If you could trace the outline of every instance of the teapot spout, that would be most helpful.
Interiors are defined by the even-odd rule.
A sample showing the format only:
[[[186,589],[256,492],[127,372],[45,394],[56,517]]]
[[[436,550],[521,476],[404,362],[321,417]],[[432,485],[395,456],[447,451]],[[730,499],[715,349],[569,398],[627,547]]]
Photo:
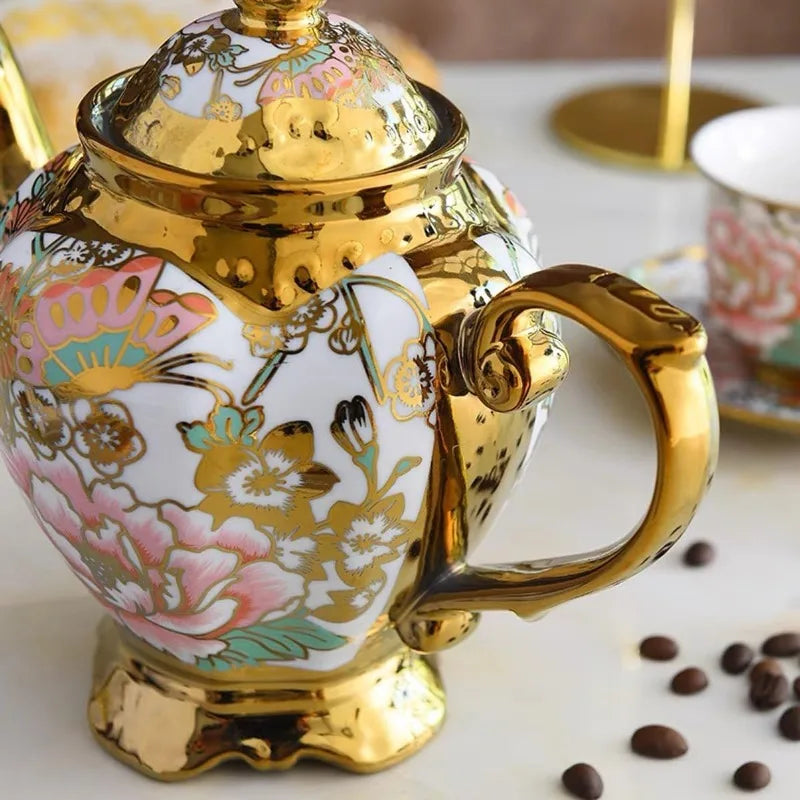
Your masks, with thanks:
[[[17,62],[5,32],[0,26],[0,201],[4,205],[16,189],[33,169],[41,167],[52,157],[53,148],[39,112]]]

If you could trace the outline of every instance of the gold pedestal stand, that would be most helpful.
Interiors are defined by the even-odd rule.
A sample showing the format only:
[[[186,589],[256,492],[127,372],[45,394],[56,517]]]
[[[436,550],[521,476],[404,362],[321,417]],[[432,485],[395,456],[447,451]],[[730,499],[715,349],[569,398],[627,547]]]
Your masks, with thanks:
[[[91,729],[97,740],[118,759],[149,776],[164,781],[183,780],[229,760],[242,760],[258,770],[286,770],[305,757],[322,761],[353,772],[375,772],[407,758],[421,748],[439,730],[445,715],[445,698],[437,670],[429,659],[411,651],[394,635],[365,649],[344,672],[295,674],[294,684],[271,667],[272,682],[259,682],[257,671],[229,681],[214,680],[136,643],[107,618],[101,623],[88,714]]]
[[[601,87],[578,94],[563,101],[553,112],[551,120],[554,130],[564,141],[582,152],[603,160],[633,166],[675,171],[691,167],[688,147],[692,136],[702,125],[719,116],[735,111],[759,105],[758,101],[732,93],[691,86],[691,80],[695,11],[695,0],[672,0],[667,43],[668,79],[666,84],[636,84]]]

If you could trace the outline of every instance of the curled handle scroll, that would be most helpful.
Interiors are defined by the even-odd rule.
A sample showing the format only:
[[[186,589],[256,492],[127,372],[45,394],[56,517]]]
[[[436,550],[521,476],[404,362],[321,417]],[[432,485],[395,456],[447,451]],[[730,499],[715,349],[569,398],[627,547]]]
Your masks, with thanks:
[[[494,609],[507,609],[529,618],[571,599],[608,587],[631,577],[670,548],[687,527],[709,483],[716,464],[718,444],[718,415],[713,386],[705,358],[706,334],[698,321],[633,281],[602,269],[579,265],[565,265],[536,272],[503,291],[463,324],[459,355],[465,384],[491,410],[509,412],[536,400],[556,385],[566,370],[565,354],[557,337],[542,331],[522,335],[518,330],[519,315],[537,309],[558,313],[577,321],[606,341],[622,358],[648,402],[657,444],[658,470],[649,507],[636,530],[610,546],[583,555],[480,568],[464,562],[441,564],[438,576],[418,596],[411,613],[417,623]]]

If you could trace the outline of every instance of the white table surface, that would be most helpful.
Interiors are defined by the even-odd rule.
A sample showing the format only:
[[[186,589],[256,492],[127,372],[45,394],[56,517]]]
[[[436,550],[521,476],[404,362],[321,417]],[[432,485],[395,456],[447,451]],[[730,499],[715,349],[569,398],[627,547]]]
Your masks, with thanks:
[[[711,492],[684,541],[706,537],[718,545],[717,563],[703,570],[688,570],[679,559],[684,543],[647,572],[623,586],[556,610],[532,625],[507,614],[486,615],[476,635],[441,658],[449,695],[449,718],[443,731],[420,755],[385,773],[368,777],[346,775],[326,767],[302,766],[284,775],[261,775],[242,768],[224,768],[185,784],[168,787],[146,779],[113,761],[93,744],[84,719],[95,623],[100,614],[33,522],[6,473],[0,474],[0,504],[5,550],[0,569],[0,798],[42,800],[56,797],[112,800],[314,798],[321,800],[520,798],[561,798],[560,772],[575,761],[588,760],[602,771],[609,800],[736,797],[729,775],[742,762],[758,758],[773,767],[773,784],[761,797],[795,798],[800,784],[800,744],[783,741],[775,732],[776,712],[761,714],[747,709],[744,680],[723,675],[716,666],[719,651],[736,638],[758,643],[771,631],[800,625],[800,438],[724,423],[719,470]],[[698,176],[666,176],[611,169],[577,157],[553,141],[546,127],[546,113],[564,93],[595,83],[660,75],[656,63],[631,62],[447,67],[446,91],[466,112],[472,127],[472,155],[514,186],[537,223],[546,262],[585,261],[619,269],[635,259],[701,240],[704,188]],[[569,325],[565,333],[574,361],[531,468],[477,557],[485,562],[574,552],[614,539],[633,526],[644,509],[654,473],[654,456],[645,409],[619,365],[589,336]],[[695,67],[698,80],[753,92],[773,101],[800,103],[800,59],[703,61]],[[675,762],[652,762],[630,755],[627,739],[637,726],[657,722],[676,726],[690,740],[690,754]],[[636,642],[653,632],[671,633],[682,645],[681,657],[670,665],[639,662]],[[712,684],[704,694],[688,698],[672,696],[665,687],[677,668],[693,664],[708,668]]]

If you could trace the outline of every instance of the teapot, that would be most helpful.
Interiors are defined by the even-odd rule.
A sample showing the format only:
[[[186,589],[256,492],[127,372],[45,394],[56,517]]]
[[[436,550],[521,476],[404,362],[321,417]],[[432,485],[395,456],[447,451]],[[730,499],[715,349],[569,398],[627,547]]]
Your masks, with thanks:
[[[176,781],[237,758],[259,769],[284,769],[307,757],[358,772],[378,771],[418,751],[442,726],[446,703],[435,654],[470,635],[485,610],[505,609],[527,618],[630,577],[664,554],[684,532],[711,479],[717,456],[718,415],[699,322],[651,292],[606,269],[573,264],[541,269],[531,224],[519,202],[491,173],[465,157],[469,130],[462,115],[443,95],[409,79],[396,59],[365,29],[321,8],[325,0],[236,0],[235,6],[192,22],[165,42],[143,67],[101,81],[82,100],[77,116],[78,145],[54,157],[7,42],[1,41],[4,147],[0,160],[7,204],[0,218],[0,452],[41,528],[103,610],[87,715],[93,735],[115,757],[151,777]],[[524,470],[569,362],[559,331],[559,316],[570,317],[600,336],[624,361],[649,404],[658,448],[658,473],[652,498],[638,528],[614,544],[586,554],[498,566],[473,566],[468,560]]]

